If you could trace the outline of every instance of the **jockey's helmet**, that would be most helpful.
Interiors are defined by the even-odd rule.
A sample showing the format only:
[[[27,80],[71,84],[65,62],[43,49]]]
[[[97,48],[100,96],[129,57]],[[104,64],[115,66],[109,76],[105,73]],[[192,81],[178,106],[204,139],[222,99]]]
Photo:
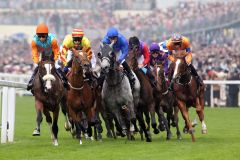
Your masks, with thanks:
[[[48,34],[48,28],[46,24],[42,23],[38,25],[36,29],[36,34]]]
[[[171,39],[174,45],[181,45],[182,41],[182,35],[178,33],[174,33],[171,37]]]
[[[152,53],[161,51],[160,50],[159,44],[155,43],[152,43],[150,46],[150,52]]]
[[[84,35],[84,33],[82,29],[76,28],[74,29],[73,29],[72,33],[72,37],[83,37]]]
[[[140,42],[138,38],[135,36],[134,37],[130,37],[129,40],[129,46],[130,50],[134,49],[139,50],[140,46]]]
[[[73,28],[72,34],[73,42],[75,43],[79,42],[80,44],[84,35],[84,33],[82,29],[76,28],[74,30]]]
[[[108,29],[107,33],[107,37],[111,39],[115,37],[118,37],[118,30],[116,28],[112,27]]]

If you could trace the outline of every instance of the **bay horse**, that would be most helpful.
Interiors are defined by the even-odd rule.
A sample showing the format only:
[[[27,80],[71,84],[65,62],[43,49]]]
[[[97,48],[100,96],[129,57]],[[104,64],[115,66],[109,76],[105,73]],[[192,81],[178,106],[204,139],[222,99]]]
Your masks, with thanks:
[[[191,106],[195,107],[200,121],[201,121],[202,127],[202,133],[205,134],[207,133],[207,129],[206,125],[204,121],[204,85],[198,87],[196,78],[191,74],[188,68],[188,66],[185,59],[185,56],[179,55],[181,56],[175,56],[175,61],[171,64],[170,69],[170,75],[169,79],[173,81],[174,82],[173,87],[174,94],[176,98],[178,105],[179,108],[185,121],[185,125],[184,130],[191,134],[191,137],[193,142],[195,141],[194,130],[194,129],[190,121],[188,110]]]
[[[106,119],[109,119],[110,128],[113,129],[113,123],[111,119],[114,119],[116,128],[122,137],[123,136],[127,135],[130,140],[134,140],[133,132],[137,128],[136,123],[136,117],[134,109],[135,104],[137,104],[139,99],[139,95],[140,85],[137,79],[132,91],[129,81],[127,77],[119,66],[116,60],[118,55],[115,55],[112,48],[113,44],[107,45],[109,44],[101,44],[101,66],[102,70],[105,75],[105,78],[102,89],[102,105],[106,113]]]
[[[171,125],[174,127],[176,127],[176,131],[177,137],[180,141],[182,139],[180,131],[178,124],[179,118],[178,120],[178,115],[179,109],[177,105],[177,102],[173,93],[173,92],[168,90],[168,86],[165,77],[164,68],[163,64],[156,64],[154,67],[153,71],[154,75],[156,74],[158,92],[157,90],[157,99],[161,102],[155,102],[158,103],[162,113],[162,111],[166,113],[167,113],[167,120],[168,125],[164,124],[167,131],[167,139],[170,139],[171,133],[170,129]],[[170,124],[171,120],[173,122]]]
[[[39,62],[38,69],[37,73],[33,82],[33,91],[35,99],[35,106],[37,114],[37,126],[34,131],[32,135],[40,135],[40,124],[42,120],[42,111],[46,117],[46,120],[50,128],[52,140],[54,146],[58,146],[58,125],[57,125],[59,113],[59,104],[63,96],[64,92],[65,89],[61,80],[57,73],[54,62],[49,58],[40,58],[43,59]],[[53,112],[53,119],[51,116],[49,111]]]
[[[79,139],[80,146],[82,143],[82,132],[86,133],[93,123],[98,130],[98,138],[101,139],[101,132],[100,120],[96,113],[96,105],[95,92],[94,90],[88,82],[89,80],[85,78],[85,73],[90,71],[89,70],[90,66],[90,62],[87,57],[86,51],[86,47],[85,49],[84,46],[82,50],[77,50],[73,49],[72,51],[73,55],[72,64],[71,70],[67,76],[69,82],[70,88],[70,89],[67,93],[66,101],[65,105],[63,102],[62,106],[66,105],[67,116],[66,120],[68,120],[69,119],[72,123],[72,130],[75,126],[76,132],[76,138]],[[67,124],[69,124],[68,121]]]
[[[140,99],[138,105],[136,106],[136,110],[137,118],[139,122],[141,128],[145,135],[145,137],[147,142],[151,142],[150,127],[150,121],[149,112],[151,116],[151,124],[155,134],[158,134],[159,132],[156,121],[155,116],[155,111],[156,113],[155,107],[155,103],[153,93],[153,89],[150,83],[148,78],[141,70],[138,66],[138,62],[137,55],[133,50],[130,50],[128,60],[132,69],[136,75],[140,83]],[[144,113],[146,120],[146,122],[148,126],[146,127],[143,116]]]

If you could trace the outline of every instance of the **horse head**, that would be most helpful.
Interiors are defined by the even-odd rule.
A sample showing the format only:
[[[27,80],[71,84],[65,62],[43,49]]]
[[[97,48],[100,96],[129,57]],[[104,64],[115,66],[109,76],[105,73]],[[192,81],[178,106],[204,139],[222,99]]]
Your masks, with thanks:
[[[138,70],[139,68],[138,67],[138,63],[137,58],[139,54],[139,48],[136,46],[132,46],[134,47],[130,47],[129,50],[129,55],[128,53],[129,57],[131,66],[133,69],[134,70]]]
[[[188,69],[187,65],[188,66],[185,59],[185,56],[175,56],[175,61],[173,62],[173,66],[172,66],[174,70],[172,79],[175,80],[181,81],[179,80],[183,78],[184,78],[184,77],[189,75]]]
[[[113,43],[111,44],[105,44],[101,43],[100,50],[100,54],[99,52],[98,57],[100,57],[101,61],[101,67],[103,71],[103,72],[108,73],[110,68],[113,69],[114,65],[114,59],[115,57],[113,51]]]
[[[87,57],[86,47],[83,47],[82,50],[79,50],[73,49],[73,59],[72,70],[74,74],[82,74],[84,78],[85,77],[85,73],[86,73],[90,72],[91,64]]]
[[[53,61],[47,60],[43,61],[40,61],[39,66],[39,73],[40,79],[41,79],[43,83],[44,89],[45,92],[49,92],[52,88],[52,82],[56,80],[55,76],[53,75],[56,73],[56,69]]]

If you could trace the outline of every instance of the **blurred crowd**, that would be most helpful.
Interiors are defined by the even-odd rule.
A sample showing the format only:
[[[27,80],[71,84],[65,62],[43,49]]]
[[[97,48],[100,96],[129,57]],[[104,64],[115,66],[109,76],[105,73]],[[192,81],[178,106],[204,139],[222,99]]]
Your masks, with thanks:
[[[167,35],[173,32],[186,32],[192,30],[216,26],[236,20],[240,14],[240,1],[215,2],[203,3],[199,1],[180,2],[176,5],[168,8],[155,7],[160,5],[156,5],[154,0],[141,0],[129,1],[125,0],[121,1],[103,0],[104,1],[91,0],[87,1],[79,0],[61,0],[63,1],[45,0],[36,1],[30,0],[18,0],[6,1],[0,0],[0,8],[5,9],[8,7],[11,10],[2,10],[0,16],[0,24],[17,24],[36,25],[43,21],[53,25],[56,30],[56,34],[64,35],[75,26],[80,26],[85,29],[95,30],[100,32],[107,29],[110,26],[114,25],[124,32],[131,32],[138,35],[142,38],[146,40],[150,37],[152,38],[162,36],[162,34]],[[132,14],[130,8],[134,9],[134,7],[139,5],[144,6],[149,6],[143,11],[148,11],[144,15],[139,12]],[[130,12],[126,14],[120,14],[114,11],[120,11],[124,9]]]

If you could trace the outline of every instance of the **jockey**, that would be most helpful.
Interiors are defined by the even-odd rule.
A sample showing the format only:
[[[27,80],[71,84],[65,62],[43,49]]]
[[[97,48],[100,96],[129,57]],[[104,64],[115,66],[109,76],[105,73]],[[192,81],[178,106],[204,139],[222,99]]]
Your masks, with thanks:
[[[113,27],[112,27],[108,29],[107,33],[104,38],[103,37],[102,43],[107,44],[115,43],[113,45],[113,51],[118,58],[117,62],[123,66],[125,71],[127,72],[127,76],[129,79],[131,86],[133,86],[135,82],[135,78],[129,66],[125,60],[128,54],[128,43],[125,37],[120,33],[119,33],[117,29]],[[101,83],[104,79],[103,78],[103,74],[101,74],[100,78]]]
[[[63,63],[65,67],[64,68],[64,73],[66,74],[71,66],[72,62],[72,53],[71,51],[74,47],[76,50],[80,50],[84,47],[86,47],[87,55],[89,61],[91,61],[92,57],[92,52],[90,42],[88,38],[84,36],[84,33],[82,29],[81,29],[75,28],[77,29],[73,29],[72,34],[69,34],[64,38],[62,46],[63,46],[61,53],[61,60]]]
[[[163,64],[164,68],[165,77],[167,77],[168,73],[168,56],[167,54],[168,50],[166,49],[166,45],[167,41],[163,41],[165,42],[160,42],[159,44],[155,43],[152,43],[150,46],[150,51],[151,55],[150,60],[150,66],[154,66],[156,64]]]
[[[141,41],[136,37],[134,36],[129,39],[129,50],[134,50],[137,55],[138,66],[143,72],[143,73],[147,75],[150,80],[151,85],[154,87],[156,87],[156,83],[155,78],[151,72],[151,71],[148,65],[149,65],[150,60],[150,56],[149,49],[146,43],[145,43]]]
[[[78,28],[74,28],[71,34],[69,34],[64,38],[62,46],[61,57],[60,57],[65,67],[64,68],[64,73],[67,74],[72,65],[72,49],[80,50],[84,47],[86,47],[87,57],[90,63],[93,55],[92,52],[90,43],[89,39],[85,36],[83,30]],[[92,85],[92,71],[88,72],[90,73],[85,73],[86,79],[89,79],[89,84]],[[90,67],[92,68],[91,64]]]
[[[33,81],[38,69],[39,57],[41,53],[43,58],[44,57],[46,56],[49,57],[53,57],[54,62],[55,61],[58,59],[59,53],[59,49],[58,45],[57,40],[54,35],[48,32],[48,27],[43,23],[41,24],[39,24],[36,29],[36,33],[34,36],[31,44],[32,48],[32,57],[34,64],[35,68],[33,73],[27,86],[27,90],[31,90],[33,86]],[[60,68],[57,68],[57,73],[58,75],[62,80],[65,88],[68,88],[68,84],[67,79],[64,75]]]
[[[190,43],[188,38],[179,34],[174,33],[176,34],[171,35],[173,36],[168,40],[167,46],[168,52],[168,56],[169,60],[173,62],[175,60],[173,55],[172,54],[173,51],[178,51],[185,50],[187,55],[186,56],[185,58],[189,68],[192,74],[196,77],[197,81],[198,84],[203,85],[203,83],[201,79],[197,73],[195,69],[191,63],[192,59],[192,53],[190,47]],[[173,83],[171,76],[173,75],[168,75],[170,76],[169,79],[171,82],[169,89],[172,90],[173,84]]]

